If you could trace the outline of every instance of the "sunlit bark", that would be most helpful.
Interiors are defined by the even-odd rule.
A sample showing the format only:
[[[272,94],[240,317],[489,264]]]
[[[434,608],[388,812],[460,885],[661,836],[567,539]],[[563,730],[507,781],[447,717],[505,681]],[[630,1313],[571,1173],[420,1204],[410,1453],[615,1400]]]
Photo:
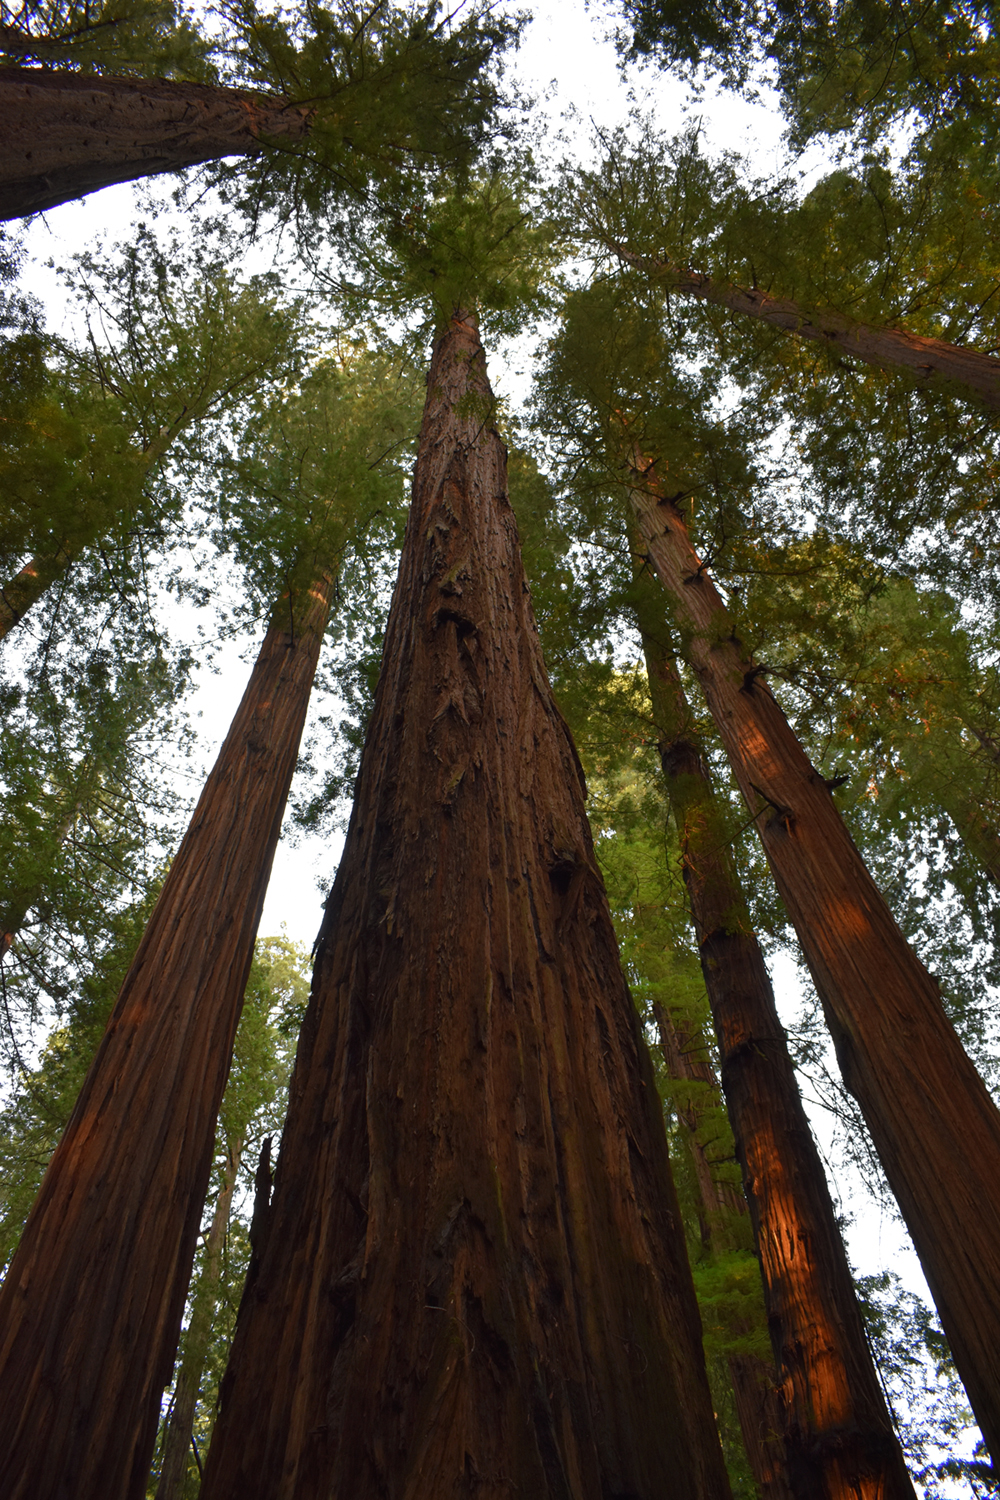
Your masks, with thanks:
[[[56,1150],[0,1293],[0,1495],[9,1500],[134,1500],[144,1494],[163,1389],[170,1377],[211,1163],[219,1104],[226,1081],[261,908],[299,743],[328,607],[330,584],[325,577],[314,584],[290,618],[287,598],[265,639],[243,700],[168,875],[63,1138]]]
[[[721,1497],[729,1494],[704,1371],[698,1321],[652,1070],[626,984],[585,816],[579,761],[548,686],[527,590],[482,349],[471,320],[457,315],[434,349],[408,528],[350,829],[323,925],[259,1269],[245,1292],[206,1473],[203,1500],[322,1500],[332,1496],[405,1500]]]
[[[938,985],[909,948],[846,830],[823,776],[811,765],[769,689],[736,640],[725,606],[692,548],[679,507],[660,489],[652,469],[644,468],[631,492],[634,509],[654,566],[670,597],[686,646],[803,949],[832,1031],[843,1075],[862,1108],[880,1159],[917,1249],[970,1400],[991,1452],[1000,1451],[1000,1115],[943,1011]],[[754,1049],[741,1024],[724,1049],[743,1057],[781,1045],[780,1035],[765,1030]],[[775,1194],[778,1217],[792,1213],[786,1197],[794,1180],[763,1171],[753,1179]],[[778,1125],[763,1126],[759,1142],[769,1162],[778,1145]],[[710,969],[717,921],[706,923],[705,956]],[[831,1413],[841,1400],[831,1379]]]
[[[74,554],[67,548],[60,548],[55,554],[33,558],[11,579],[0,587],[0,641],[22,620],[27,612],[44,594],[51,585],[66,569],[73,560]]]
[[[766,1307],[780,1386],[789,1485],[798,1498],[913,1500],[913,1491],[870,1353],[850,1271],[821,1162],[808,1125],[765,964],[725,841],[708,774],[678,674],[665,648],[649,633],[643,639],[667,790],[681,842],[683,867],[719,1048],[722,1077],[761,1264]]]

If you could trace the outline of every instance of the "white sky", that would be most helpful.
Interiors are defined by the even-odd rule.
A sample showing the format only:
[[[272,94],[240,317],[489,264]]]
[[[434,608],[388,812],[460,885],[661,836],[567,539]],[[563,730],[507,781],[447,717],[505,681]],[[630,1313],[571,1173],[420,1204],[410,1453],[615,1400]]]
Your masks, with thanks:
[[[607,23],[597,5],[588,10],[579,0],[536,5],[513,70],[526,88],[544,101],[550,139],[564,129],[579,143],[589,137],[592,126],[609,127],[623,121],[633,103],[653,114],[659,129],[679,130],[693,118],[700,119],[708,146],[747,153],[760,173],[779,171],[783,164],[780,121],[773,109],[710,92],[697,101],[688,98],[680,85],[653,70],[634,71],[623,81],[613,49],[605,39]],[[66,297],[42,263],[51,257],[59,261],[93,243],[95,237],[126,238],[135,216],[135,191],[129,185],[105,190],[78,203],[65,205],[33,221],[27,240],[34,264],[23,280],[45,303],[51,327],[58,327],[65,317]],[[260,931],[267,936],[284,928],[290,937],[311,946],[319,926],[323,896],[329,887],[340,851],[340,841],[305,839],[295,848],[285,841],[279,846]],[[853,1261],[865,1273],[890,1266],[929,1302],[927,1290],[908,1239],[897,1223],[883,1218],[829,1154],[830,1128],[821,1111],[811,1111],[845,1209],[858,1215],[846,1234]],[[220,675],[203,672],[193,711],[199,718],[199,744],[204,767],[210,766],[244,688],[256,642],[228,652]],[[800,993],[792,962],[780,958],[774,967],[779,1004],[787,1021],[799,1009]],[[513,365],[494,358],[489,368],[498,395],[516,398],[522,387]],[[164,195],[170,191],[171,178],[164,178]],[[187,764],[186,773],[198,772],[197,765]]]

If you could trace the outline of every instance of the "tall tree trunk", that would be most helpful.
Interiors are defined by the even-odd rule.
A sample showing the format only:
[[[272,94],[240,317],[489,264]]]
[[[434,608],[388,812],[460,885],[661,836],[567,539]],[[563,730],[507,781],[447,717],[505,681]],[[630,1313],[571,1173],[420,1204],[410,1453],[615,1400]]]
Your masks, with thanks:
[[[5,66],[0,69],[0,219],[13,219],[42,211],[112,184],[173,171],[228,156],[257,154],[272,137],[299,140],[308,133],[310,110],[277,98],[202,84],[154,79],[140,80],[70,73],[54,70]]]
[[[861,1106],[882,1165],[915,1245],[978,1422],[994,1457],[1000,1448],[1000,1114],[943,1011],[938,985],[909,948],[848,833],[824,779],[812,766],[772,694],[737,642],[726,609],[691,545],[683,518],[674,500],[662,494],[649,467],[631,490],[632,502],[654,566],[669,595],[689,654],[804,951],[834,1039],[845,1083]],[[774,1058],[783,1044],[780,1032],[765,1026],[755,1050],[736,1010],[737,1026],[723,1045],[736,1063],[757,1056]],[[706,921],[703,949],[710,972],[717,933],[727,925],[713,917]],[[771,1127],[758,1138],[770,1161],[779,1136]],[[727,1092],[737,1085],[736,1074],[732,1066],[722,1079]],[[753,983],[757,959],[747,954],[747,984]],[[772,1187],[764,1173],[753,1178],[764,1192]]]
[[[163,1453],[155,1500],[181,1500],[192,1441],[195,1413],[207,1356],[207,1348],[218,1305],[218,1291],[222,1265],[222,1255],[244,1142],[239,1138],[228,1153],[222,1184],[206,1239],[203,1277],[193,1306],[187,1334],[185,1352],[175,1384],[172,1406],[165,1433]]]
[[[744,1448],[762,1500],[795,1500],[789,1481],[785,1437],[786,1420],[773,1366],[751,1353],[729,1355],[728,1366]],[[703,1238],[710,1255],[738,1249],[743,1237],[733,1233],[734,1221],[750,1214],[745,1194],[730,1184],[716,1178],[700,1136],[706,1109],[691,1102],[675,1108],[686,1135],[694,1161],[701,1205]],[[710,1062],[703,1034],[679,1033],[670,1014],[658,1002],[653,1005],[665,1067],[671,1078],[702,1084],[702,1099],[721,1108],[721,1091]],[[821,1497],[822,1488],[811,1492]]]
[[[331,1495],[419,1500],[526,1496],[581,1500],[729,1495],[700,1347],[699,1325],[651,1066],[622,970],[584,811],[580,764],[548,686],[524,576],[482,350],[472,320],[457,314],[434,350],[406,540],[350,829],[319,939],[312,997],[302,1032],[260,1270],[245,1291],[202,1492],[206,1500],[324,1500]]]
[[[834,311],[807,311],[790,300],[773,297],[758,288],[747,289],[678,267],[655,257],[639,255],[614,242],[608,246],[625,262],[649,273],[664,289],[718,305],[765,322],[770,325],[885,370],[904,370],[922,383],[933,386],[954,385],[971,394],[986,408],[1000,412],[1000,360],[972,348],[891,328],[877,328],[850,319]]]
[[[143,1495],[163,1390],[170,1376],[211,1162],[219,1103],[226,1080],[259,917],[295,761],[328,608],[330,585],[326,578],[302,594],[291,635],[287,598],[265,638],[246,692],[163,888],[69,1123],[53,1158],[0,1293],[0,1491],[6,1500],[129,1500]]]
[[[683,867],[719,1049],[722,1079],[760,1258],[766,1307],[781,1391],[789,1484],[799,1500],[914,1500],[914,1493],[875,1369],[824,1170],[807,1121],[765,963],[726,844],[709,777],[677,672],[661,640],[642,634],[665,781],[681,844]]]

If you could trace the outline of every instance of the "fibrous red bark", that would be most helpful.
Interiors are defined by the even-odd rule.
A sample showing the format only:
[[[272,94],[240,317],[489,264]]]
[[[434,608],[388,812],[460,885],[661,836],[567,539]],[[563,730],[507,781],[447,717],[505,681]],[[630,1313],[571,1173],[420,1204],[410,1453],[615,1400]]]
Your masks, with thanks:
[[[670,1175],[660,1102],[621,964],[585,817],[580,765],[547,683],[521,562],[482,349],[471,321],[458,315],[435,347],[407,534],[350,829],[323,926],[259,1269],[246,1288],[206,1472],[203,1500],[317,1500],[340,1496],[420,1500],[726,1496],[728,1492],[700,1348],[699,1323]]]
[[[0,219],[12,219],[39,212],[110,185],[168,172],[229,156],[258,154],[270,140],[300,141],[308,133],[310,110],[277,98],[208,85],[158,79],[140,80],[8,66],[0,68]]]
[[[6,1500],[136,1500],[144,1494],[163,1390],[170,1376],[212,1158],[217,1114],[228,1071],[260,914],[311,689],[331,588],[324,577],[293,611],[286,599],[277,623],[267,633],[243,700],[178,851],[62,1140],[53,1157],[0,1293],[0,1491]]]
[[[847,831],[825,780],[810,763],[776,700],[735,639],[724,605],[691,545],[680,509],[661,489],[651,468],[644,468],[630,494],[655,569],[671,598],[687,651],[760,836],[790,919],[795,927],[831,1029],[845,1083],[859,1102],[885,1173],[911,1234],[978,1422],[994,1457],[1000,1448],[1000,1114],[943,1011],[939,988],[905,940]],[[783,1182],[767,1172],[771,1146],[754,1179],[762,1191],[783,1194]],[[735,1034],[725,1049],[746,1057],[750,1038],[738,1011]],[[780,1034],[766,1028],[759,1039],[761,1057],[780,1044]],[[791,1211],[783,1201],[775,1206],[780,1218]],[[712,963],[711,923],[705,957]]]
[[[702,300],[763,321],[787,333],[816,342],[836,352],[886,370],[904,370],[921,383],[936,387],[950,383],[971,394],[989,410],[1000,411],[1000,360],[968,346],[959,345],[893,328],[878,328],[851,319],[831,309],[808,311],[789,299],[776,298],[758,288],[745,288],[676,266],[654,257],[638,255],[616,244],[609,247],[625,261],[651,273],[669,291]]]

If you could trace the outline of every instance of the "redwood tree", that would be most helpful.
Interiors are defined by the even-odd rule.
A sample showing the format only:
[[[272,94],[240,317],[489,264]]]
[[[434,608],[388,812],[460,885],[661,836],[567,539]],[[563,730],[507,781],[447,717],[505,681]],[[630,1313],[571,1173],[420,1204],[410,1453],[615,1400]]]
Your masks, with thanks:
[[[761,674],[736,640],[727,611],[690,542],[677,499],[664,493],[651,466],[643,465],[631,489],[632,503],[653,564],[670,597],[685,644],[803,949],[831,1029],[845,1083],[861,1107],[885,1173],[916,1247],[977,1420],[994,1457],[1000,1450],[1000,1114],[945,1014],[938,985],[908,946],[846,829],[825,779],[813,768]]]
[[[805,1115],[767,969],[728,850],[707,768],[678,675],[664,643],[662,611],[640,592],[639,615],[664,777],[681,844],[684,876],[719,1047],[722,1081],[754,1228],[782,1401],[788,1480],[800,1500],[822,1497],[895,1497],[912,1500],[913,1491],[871,1356],[847,1258],[821,1161]]]
[[[113,45],[87,53],[87,42],[103,25],[96,11],[86,6],[73,27],[83,51],[64,45],[62,55],[89,70],[109,64],[147,77],[4,65],[4,56],[45,61],[61,53],[30,32],[39,19],[27,7],[20,26],[0,27],[0,219],[25,216],[113,184],[235,156],[244,158],[240,173],[252,183],[247,202],[254,219],[265,205],[290,218],[296,209],[321,210],[347,199],[366,201],[382,187],[434,177],[446,166],[467,169],[492,136],[501,99],[492,60],[515,39],[521,22],[493,14],[490,6],[471,8],[461,17],[388,4],[364,7],[339,1],[261,20],[253,7],[229,9],[226,48],[242,88],[217,87],[202,54],[213,50],[205,38],[181,62],[197,79],[155,77],[176,63],[153,42],[144,56],[139,33],[119,61]],[[324,214],[324,234],[333,233],[332,218]],[[119,17],[103,28],[113,36]]]
[[[547,682],[526,587],[481,345],[471,318],[456,314],[435,347],[406,540],[352,821],[322,930],[266,1231],[244,1297],[203,1489],[205,1500],[380,1494],[424,1500],[471,1494],[553,1496],[726,1496],[728,1492],[699,1343],[699,1328],[652,1073],[621,967],[585,816],[579,763]]]
[[[307,707],[329,603],[330,582],[326,576],[282,601],[268,630],[243,700],[175,858],[74,1111],[52,1160],[0,1293],[0,1486],[6,1500],[136,1500],[143,1495],[155,1438],[161,1392],[169,1380],[212,1158],[217,1113],[227,1075],[257,927]]]
[[[854,357],[880,369],[904,371],[922,384],[953,386],[991,411],[1000,411],[1000,359],[975,348],[890,327],[877,327],[845,316],[835,309],[809,309],[787,298],[774,297],[758,287],[744,288],[670,263],[655,257],[636,254],[622,244],[610,242],[607,246],[626,263],[645,271],[663,290],[698,299],[762,321],[784,332],[817,343],[841,356]]]
[[[280,98],[187,81],[107,77],[10,66],[0,69],[0,219],[14,219],[42,211],[107,186],[232,156],[257,155],[269,144],[301,142],[308,134],[311,110]]]

